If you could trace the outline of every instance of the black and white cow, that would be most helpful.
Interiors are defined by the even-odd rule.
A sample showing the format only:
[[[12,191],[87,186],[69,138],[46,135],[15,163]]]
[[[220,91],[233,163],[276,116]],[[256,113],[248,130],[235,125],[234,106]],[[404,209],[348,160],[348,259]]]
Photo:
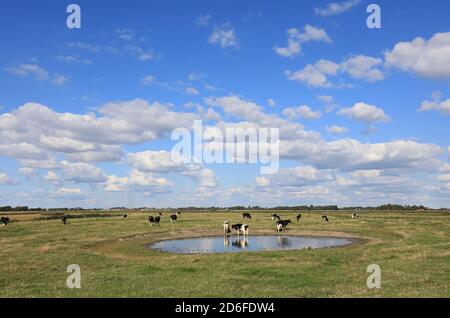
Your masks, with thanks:
[[[1,217],[0,220],[0,224],[4,224],[6,227],[10,221],[9,217]]]
[[[61,220],[63,224],[66,224],[67,222],[68,217],[66,216],[62,216]]]
[[[353,213],[352,215],[352,219],[356,219],[360,218],[360,215],[356,213]]]
[[[281,220],[281,216],[278,214],[273,214],[271,215],[272,221],[279,221]]]
[[[160,216],[155,217],[151,216],[150,215],[148,219],[151,226],[152,225],[160,225]]]
[[[181,212],[177,212],[177,215],[181,216],[182,213]]]
[[[123,213],[123,218],[127,218],[128,215],[125,213],[124,215]]]
[[[250,213],[244,212],[243,215],[243,219],[252,219],[251,214]]]
[[[224,234],[229,234],[231,232],[230,227],[230,225],[228,221],[227,220],[223,222],[223,226]]]
[[[322,218],[323,223],[328,223],[329,221],[328,217],[325,215],[323,215]]]
[[[170,218],[171,223],[176,223],[177,219],[177,215],[173,214],[175,215],[171,215]]]
[[[288,224],[292,223],[292,221],[290,220],[281,220],[276,222],[277,228],[277,232],[286,231],[287,231],[287,228]]]
[[[240,235],[241,233],[245,236],[246,235],[248,235],[249,231],[249,226],[247,224],[243,224],[237,223],[239,224],[233,224],[231,227],[232,229],[236,231],[237,235]]]
[[[301,219],[301,214],[297,214],[296,219],[298,223]]]

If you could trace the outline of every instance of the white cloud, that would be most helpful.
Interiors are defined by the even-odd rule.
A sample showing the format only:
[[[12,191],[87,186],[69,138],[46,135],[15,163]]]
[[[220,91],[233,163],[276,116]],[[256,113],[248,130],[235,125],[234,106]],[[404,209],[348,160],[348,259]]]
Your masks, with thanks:
[[[36,64],[19,64],[19,65],[6,68],[7,71],[12,74],[21,77],[27,77],[29,76],[34,77],[35,80],[40,81],[46,81],[52,84],[57,86],[61,86],[65,84],[68,80],[65,76],[58,74],[50,75],[48,71],[44,68]]]
[[[70,63],[86,64],[90,64],[94,63],[92,61],[87,59],[83,59],[78,56],[74,55],[58,55],[57,57],[56,55],[56,59],[60,61]]]
[[[336,134],[340,134],[348,132],[348,128],[340,126],[333,125],[331,126],[326,126],[326,131],[330,133]]]
[[[180,174],[195,180],[199,183],[199,186],[210,187],[216,187],[218,183],[213,171],[204,167],[200,164],[184,163],[180,154],[163,151],[143,151],[145,152],[132,153],[128,154],[128,160],[134,168],[140,171],[154,173],[180,173]],[[171,160],[175,157],[176,161]]]
[[[58,183],[62,180],[61,179],[58,174],[57,174],[53,171],[48,171],[47,175],[45,176],[44,176],[43,180],[50,183]]]
[[[74,163],[66,161],[61,162],[62,175],[65,181],[69,182],[82,183],[102,183],[106,181],[106,177],[101,169],[91,164],[85,163]]]
[[[155,77],[152,75],[146,75],[148,76],[144,76],[141,80],[142,85],[148,86],[153,84],[154,82],[155,84]]]
[[[153,176],[151,173],[147,173],[134,169],[133,169],[128,177],[118,177],[113,175],[107,177],[107,181],[104,185],[106,191],[111,191],[115,192],[119,191],[142,190],[149,190],[160,193],[169,191],[174,186],[171,182],[166,179]]]
[[[313,41],[320,42],[331,43],[332,41],[324,29],[317,28],[313,26],[306,24],[303,32],[296,28],[292,28],[287,30],[288,43],[288,47],[273,47],[274,51],[279,55],[283,57],[293,57],[297,55],[301,52],[302,47],[301,46],[302,43],[313,42]]]
[[[347,0],[342,2],[336,3],[338,2],[329,3],[326,7],[322,8],[318,7],[315,8],[315,14],[326,17],[324,16],[330,16],[339,14],[349,10],[360,3],[360,0]]]
[[[352,107],[342,109],[336,114],[345,116],[354,120],[361,121],[368,123],[382,122],[386,122],[390,120],[389,116],[386,115],[383,109],[362,102],[358,102]]]
[[[208,40],[210,44],[218,45],[224,49],[228,48],[239,49],[239,42],[235,34],[235,32],[231,25],[226,23],[219,26],[215,26],[215,27]]]
[[[382,70],[378,67],[382,65],[382,60],[362,55],[356,55],[349,58],[338,64],[331,61],[322,59],[313,64],[307,64],[304,68],[294,72],[290,71],[285,72],[286,77],[290,80],[303,82],[310,87],[320,87],[329,88],[335,86],[328,79],[329,76],[336,76],[340,73],[348,74],[352,78],[363,80],[371,83],[385,79]]]
[[[8,175],[0,171],[0,185],[16,185],[17,183],[17,181],[15,181],[9,178]]]
[[[316,112],[312,111],[310,107],[306,105],[301,105],[303,106],[293,107],[287,108],[283,110],[283,114],[287,117],[292,120],[294,120],[298,118],[309,119],[318,119],[322,117],[322,113],[320,111],[316,111]]]
[[[384,79],[384,75],[382,71],[378,67],[384,62],[380,59],[366,56],[362,55],[358,55],[349,58],[341,64],[341,70],[347,73],[352,77],[358,79],[366,80],[368,82],[374,82],[379,81]]]
[[[427,111],[437,111],[443,114],[444,115],[449,116],[450,114],[450,99],[443,101],[440,100],[440,94],[433,94],[436,96],[433,96],[432,101],[423,101],[418,111],[422,112]]]
[[[201,27],[208,26],[210,24],[211,16],[212,15],[206,14],[204,15],[198,15],[196,21],[196,25]]]
[[[406,71],[410,71],[427,78],[438,79],[445,79],[450,77],[450,32],[444,33],[436,33],[428,40],[419,37],[410,42],[400,42],[396,44],[392,50],[385,53],[385,62],[387,66],[397,68]]]
[[[116,29],[115,32],[116,36],[123,40],[128,41],[132,40],[135,36],[135,32],[131,29]]]
[[[339,69],[339,64],[326,60],[321,59],[313,65],[309,64],[303,69],[294,72],[286,71],[285,74],[289,80],[305,82],[309,87],[331,87],[331,83],[328,82],[327,75],[335,76]]]
[[[187,87],[189,88],[186,88],[185,92],[189,95],[198,95],[200,94],[198,90],[196,88],[192,87]]]
[[[56,196],[72,198],[73,197],[78,197],[83,195],[82,190],[78,188],[59,188],[55,193]]]
[[[277,105],[275,100],[270,98],[268,99],[267,100],[267,104],[272,107],[275,107]]]

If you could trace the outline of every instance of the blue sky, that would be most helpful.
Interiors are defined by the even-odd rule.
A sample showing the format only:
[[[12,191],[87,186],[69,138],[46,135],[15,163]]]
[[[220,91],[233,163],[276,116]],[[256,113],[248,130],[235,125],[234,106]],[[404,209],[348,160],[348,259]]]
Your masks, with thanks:
[[[0,56],[0,205],[111,207],[120,206],[259,205],[263,206],[303,204],[373,205],[386,203],[423,204],[435,207],[450,206],[449,124],[450,32],[448,1],[380,1],[382,29],[369,29],[366,24],[368,2],[355,0],[329,1],[100,1],[76,1],[81,8],[81,29],[68,29],[66,25],[68,1],[4,1],[0,13],[0,38],[3,44]],[[212,127],[224,127],[230,124],[280,128],[280,171],[275,175],[261,175],[258,164],[177,165],[168,163],[172,143],[168,137],[175,127],[191,127],[194,118]]]

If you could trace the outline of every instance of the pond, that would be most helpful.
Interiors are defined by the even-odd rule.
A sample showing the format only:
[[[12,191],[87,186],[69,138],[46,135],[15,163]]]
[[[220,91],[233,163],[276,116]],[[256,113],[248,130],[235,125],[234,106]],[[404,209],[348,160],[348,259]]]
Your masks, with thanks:
[[[314,249],[330,247],[335,247],[349,245],[356,241],[350,238],[324,237],[302,236],[272,235],[255,235],[253,236],[216,236],[176,239],[161,241],[152,244],[148,247],[161,251],[187,254],[208,253],[229,253],[247,251],[262,251],[291,250],[309,248]]]

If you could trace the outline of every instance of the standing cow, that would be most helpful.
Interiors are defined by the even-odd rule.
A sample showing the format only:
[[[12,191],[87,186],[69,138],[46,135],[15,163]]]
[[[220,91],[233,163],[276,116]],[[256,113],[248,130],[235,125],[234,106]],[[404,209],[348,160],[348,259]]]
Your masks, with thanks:
[[[228,220],[224,221],[223,226],[224,233],[225,235],[230,233],[231,232],[230,227],[230,225],[228,221],[226,221]]]
[[[0,222],[0,224],[4,224],[6,227],[10,221],[9,217],[1,217]]]
[[[244,212],[243,215],[243,219],[252,219],[252,217],[250,213]]]

